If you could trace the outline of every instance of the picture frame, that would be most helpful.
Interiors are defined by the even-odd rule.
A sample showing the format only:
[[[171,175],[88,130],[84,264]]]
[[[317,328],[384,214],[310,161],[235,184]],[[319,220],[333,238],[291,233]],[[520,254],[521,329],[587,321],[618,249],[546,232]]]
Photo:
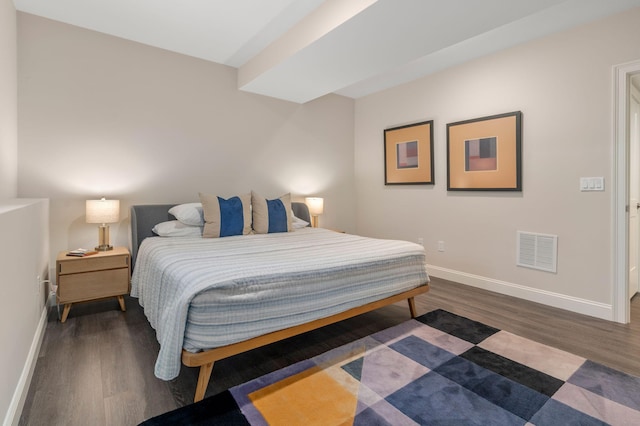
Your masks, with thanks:
[[[447,124],[447,191],[522,191],[522,111],[515,111],[507,113],[489,116]]]
[[[385,185],[434,184],[433,132],[433,120],[384,129],[384,154],[385,176]]]

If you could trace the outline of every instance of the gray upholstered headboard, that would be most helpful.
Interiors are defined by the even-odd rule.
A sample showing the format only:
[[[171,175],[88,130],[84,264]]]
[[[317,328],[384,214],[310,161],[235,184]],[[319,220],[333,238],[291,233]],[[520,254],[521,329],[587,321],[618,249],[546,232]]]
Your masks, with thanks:
[[[131,221],[131,249],[132,265],[134,267],[139,246],[146,237],[155,236],[152,229],[155,225],[164,221],[175,220],[174,216],[168,213],[168,210],[177,204],[157,204],[153,205],[132,205],[130,217]],[[310,223],[310,217],[307,205],[300,202],[292,202],[292,209],[296,217]]]

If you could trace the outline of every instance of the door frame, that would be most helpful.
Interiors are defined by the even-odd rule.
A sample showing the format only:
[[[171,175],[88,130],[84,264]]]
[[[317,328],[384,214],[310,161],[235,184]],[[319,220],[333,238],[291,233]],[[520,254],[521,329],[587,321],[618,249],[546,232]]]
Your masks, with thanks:
[[[612,170],[614,185],[612,193],[612,255],[613,275],[612,298],[613,320],[622,323],[630,323],[630,302],[628,298],[628,238],[629,223],[628,219],[629,173],[629,134],[628,129],[629,107],[630,79],[633,74],[640,73],[640,60],[614,66],[613,71],[613,136],[614,146]]]
[[[640,228],[639,224],[640,210],[640,177],[640,133],[638,133],[640,123],[634,122],[634,112],[640,115],[640,90],[633,84],[634,80],[640,81],[640,74],[635,74],[630,77],[629,94],[629,111],[627,128],[629,132],[629,174],[630,178],[629,185],[629,218],[630,224],[629,245],[630,249],[628,254],[630,269],[635,265],[635,273],[629,272],[628,291],[627,296],[629,300],[633,299],[634,295],[640,291]],[[636,216],[636,230],[635,234],[632,232],[631,219],[634,213]],[[636,245],[635,264],[631,248],[634,241]],[[633,194],[634,184],[631,180],[632,176],[636,178],[635,187],[635,191]],[[632,203],[634,194],[636,203]],[[630,138],[635,134],[635,139]],[[632,289],[632,283],[636,284]]]

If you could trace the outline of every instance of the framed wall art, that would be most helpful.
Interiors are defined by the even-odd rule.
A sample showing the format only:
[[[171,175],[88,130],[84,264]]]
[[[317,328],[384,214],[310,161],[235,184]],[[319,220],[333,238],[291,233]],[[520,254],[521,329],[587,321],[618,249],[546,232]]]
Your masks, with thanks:
[[[452,191],[462,190],[467,191],[522,191],[522,115],[519,111],[447,124],[447,190]]]
[[[433,137],[433,120],[386,129],[384,131],[385,181],[385,185],[410,184],[434,184]]]

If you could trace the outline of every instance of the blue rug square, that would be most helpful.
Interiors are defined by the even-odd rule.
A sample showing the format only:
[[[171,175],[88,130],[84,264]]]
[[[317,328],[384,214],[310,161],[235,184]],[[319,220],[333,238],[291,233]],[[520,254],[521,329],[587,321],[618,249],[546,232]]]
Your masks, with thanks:
[[[409,418],[422,425],[443,424],[456,425],[460,424],[471,425],[487,425],[487,419],[491,419],[491,425],[524,425],[527,421],[506,410],[502,409],[484,398],[435,372],[430,372],[387,397],[386,400]]]
[[[424,366],[430,369],[434,369],[446,362],[455,357],[455,355],[441,348],[423,340],[415,336],[408,336],[408,337],[389,345],[390,348],[398,352]]]
[[[624,373],[596,363],[588,360],[566,381],[582,388],[636,410],[640,411],[640,378],[631,376]]]
[[[551,398],[541,409],[541,410],[532,417],[531,422],[537,426],[556,426],[560,425],[567,426],[604,426],[608,424],[576,410]]]
[[[484,368],[461,357],[456,357],[433,371],[438,373],[483,398],[523,419],[528,420],[548,401],[548,397],[509,379]]]

